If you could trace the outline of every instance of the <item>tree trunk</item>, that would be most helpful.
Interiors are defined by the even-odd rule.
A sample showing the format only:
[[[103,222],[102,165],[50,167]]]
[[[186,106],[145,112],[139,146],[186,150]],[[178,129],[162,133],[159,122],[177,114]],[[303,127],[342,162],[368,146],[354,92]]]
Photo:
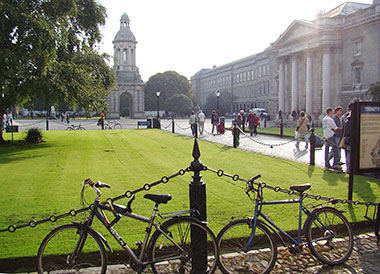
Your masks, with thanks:
[[[6,143],[3,137],[3,118],[4,112],[2,111],[0,111],[0,145],[3,144],[5,144]]]

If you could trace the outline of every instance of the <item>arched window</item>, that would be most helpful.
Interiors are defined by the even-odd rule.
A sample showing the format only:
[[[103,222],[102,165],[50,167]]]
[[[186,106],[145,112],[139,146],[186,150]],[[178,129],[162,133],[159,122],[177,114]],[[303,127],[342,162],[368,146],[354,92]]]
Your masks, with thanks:
[[[128,51],[129,50],[125,49],[123,51],[123,59],[122,60],[125,65],[127,63],[128,55]]]

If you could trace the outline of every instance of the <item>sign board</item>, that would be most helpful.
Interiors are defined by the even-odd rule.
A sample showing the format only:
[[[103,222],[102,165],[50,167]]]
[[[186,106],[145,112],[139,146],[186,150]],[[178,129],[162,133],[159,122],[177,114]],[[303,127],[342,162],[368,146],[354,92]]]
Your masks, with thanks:
[[[19,130],[18,131],[18,126],[16,125],[10,125],[6,127],[6,132],[9,133],[18,132]]]

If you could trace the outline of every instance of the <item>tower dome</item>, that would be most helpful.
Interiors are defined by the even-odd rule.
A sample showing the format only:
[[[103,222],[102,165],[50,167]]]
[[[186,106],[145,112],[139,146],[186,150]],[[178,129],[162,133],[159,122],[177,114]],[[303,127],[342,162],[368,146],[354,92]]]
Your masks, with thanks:
[[[114,39],[114,42],[118,42],[127,41],[136,42],[136,40],[133,34],[130,29],[129,24],[130,21],[128,16],[125,12],[121,17],[120,22],[120,29],[117,33]]]

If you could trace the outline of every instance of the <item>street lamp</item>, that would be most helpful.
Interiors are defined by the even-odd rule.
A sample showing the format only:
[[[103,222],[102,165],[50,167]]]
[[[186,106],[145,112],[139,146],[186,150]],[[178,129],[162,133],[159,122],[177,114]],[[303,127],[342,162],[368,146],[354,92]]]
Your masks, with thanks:
[[[160,91],[158,91],[156,92],[157,100],[157,119],[159,119],[159,101]]]
[[[216,100],[217,106],[217,113],[219,113],[219,101],[220,91],[218,90],[217,89],[216,94],[217,102]]]

